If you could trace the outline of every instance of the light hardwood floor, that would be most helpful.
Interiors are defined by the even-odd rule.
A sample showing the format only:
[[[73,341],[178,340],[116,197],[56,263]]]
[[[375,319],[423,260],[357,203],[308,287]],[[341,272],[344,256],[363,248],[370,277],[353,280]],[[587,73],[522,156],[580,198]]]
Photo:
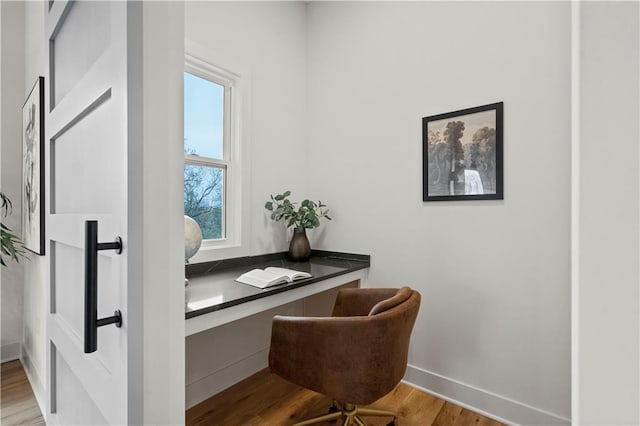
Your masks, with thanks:
[[[265,426],[289,425],[302,420],[326,413],[331,402],[329,398],[290,383],[270,373],[265,369],[187,411],[186,425]],[[375,403],[371,407],[398,412],[398,425],[403,426],[464,426],[468,425],[487,426],[500,426],[500,423],[406,385],[400,383],[392,392]],[[8,426],[20,425],[41,426],[45,424],[20,361],[12,361],[1,364],[1,399],[0,424]],[[365,418],[369,426],[382,426],[389,422],[390,418]],[[324,424],[335,426],[336,422]]]
[[[23,368],[19,360],[1,363],[0,380],[1,384],[0,389],[0,424],[8,426],[19,425],[36,426],[45,425],[45,423]]]
[[[190,426],[201,425],[250,426],[267,426],[287,425],[326,413],[331,402],[329,398],[290,383],[270,373],[265,369],[228,389],[189,409],[186,414],[186,424]],[[372,408],[391,410],[398,413],[398,426],[462,426],[466,425],[489,426],[500,426],[500,423],[401,383],[391,393],[372,404]],[[364,420],[371,426],[385,425],[392,419],[365,417]],[[335,426],[336,422],[323,424]]]

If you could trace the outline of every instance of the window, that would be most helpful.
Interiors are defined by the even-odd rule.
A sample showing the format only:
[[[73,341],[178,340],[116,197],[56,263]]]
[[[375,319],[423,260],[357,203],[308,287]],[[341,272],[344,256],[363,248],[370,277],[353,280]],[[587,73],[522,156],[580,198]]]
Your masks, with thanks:
[[[229,237],[228,219],[230,215],[229,195],[230,181],[233,177],[231,124],[232,118],[231,102],[233,81],[194,60],[187,59],[184,75],[184,214],[193,218],[200,226],[204,239],[210,242],[223,241]]]
[[[184,212],[195,219],[203,231],[203,242],[199,252],[189,261],[196,263],[249,255],[250,241],[250,188],[251,139],[247,135],[251,135],[251,77],[249,72],[234,63],[235,71],[212,64],[211,59],[220,57],[202,45],[185,40],[184,93]]]

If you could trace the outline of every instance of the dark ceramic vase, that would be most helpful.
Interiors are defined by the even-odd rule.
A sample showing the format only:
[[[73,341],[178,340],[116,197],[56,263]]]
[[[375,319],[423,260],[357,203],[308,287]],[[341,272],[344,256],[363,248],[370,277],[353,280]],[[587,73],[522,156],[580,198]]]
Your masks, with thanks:
[[[306,234],[306,228],[301,232],[297,232],[294,230],[293,236],[290,242],[289,249],[289,255],[292,260],[301,262],[309,259],[311,250],[309,241]]]

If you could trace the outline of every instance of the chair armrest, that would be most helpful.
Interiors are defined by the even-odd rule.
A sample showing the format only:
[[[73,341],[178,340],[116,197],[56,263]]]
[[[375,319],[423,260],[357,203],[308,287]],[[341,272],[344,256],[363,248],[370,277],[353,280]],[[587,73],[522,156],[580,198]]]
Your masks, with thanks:
[[[355,316],[367,316],[371,309],[379,302],[393,296],[397,293],[398,289],[386,288],[348,288],[339,290],[336,299],[332,316],[334,317]]]

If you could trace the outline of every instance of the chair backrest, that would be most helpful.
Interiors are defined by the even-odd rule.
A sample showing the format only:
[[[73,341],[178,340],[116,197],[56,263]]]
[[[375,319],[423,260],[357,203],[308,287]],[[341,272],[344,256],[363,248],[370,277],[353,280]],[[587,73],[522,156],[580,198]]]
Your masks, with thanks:
[[[412,290],[406,286],[399,289],[395,295],[387,299],[381,301],[376,304],[369,312],[368,316],[372,316],[388,310],[402,303],[408,299],[412,294]]]

